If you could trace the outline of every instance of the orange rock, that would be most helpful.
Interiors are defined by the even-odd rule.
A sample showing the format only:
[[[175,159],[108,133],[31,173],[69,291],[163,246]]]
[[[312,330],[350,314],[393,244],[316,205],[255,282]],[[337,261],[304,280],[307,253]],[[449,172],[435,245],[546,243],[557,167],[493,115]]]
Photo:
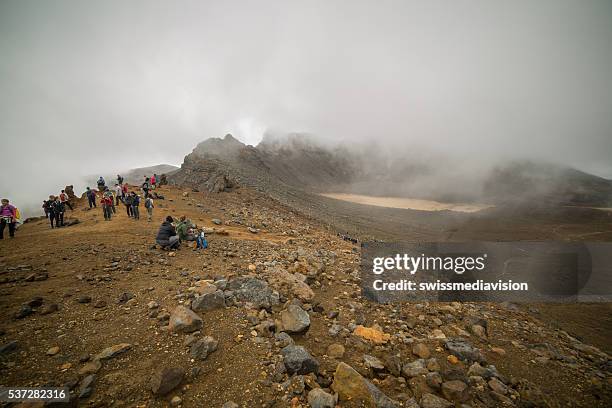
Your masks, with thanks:
[[[453,355],[448,355],[447,357],[447,361],[452,364],[456,364],[460,362],[459,361],[457,357]]]
[[[388,334],[373,328],[363,327],[365,326],[358,325],[353,332],[354,335],[361,337],[367,340],[371,341],[376,344],[384,344],[392,337]]]

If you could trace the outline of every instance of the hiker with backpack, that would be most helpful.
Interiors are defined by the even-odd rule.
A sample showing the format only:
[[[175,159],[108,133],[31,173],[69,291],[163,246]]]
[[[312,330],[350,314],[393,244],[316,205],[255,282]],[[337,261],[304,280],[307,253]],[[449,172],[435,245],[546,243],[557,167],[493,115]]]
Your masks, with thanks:
[[[105,221],[109,221],[111,220],[112,212],[112,208],[114,204],[113,200],[112,195],[104,194],[101,200],[101,202],[102,208]]]
[[[104,177],[100,176],[97,182],[98,190],[99,191],[104,191],[105,183]]]
[[[48,200],[46,202],[47,204],[48,216],[52,230],[54,227],[54,222],[56,218],[54,205],[55,197],[52,195],[50,195]]]
[[[128,184],[126,183],[122,185],[121,186],[121,195],[122,199],[125,199],[128,193]]]
[[[144,197],[147,198],[148,196],[148,192],[150,187],[149,183],[149,179],[145,176],[145,180],[142,185],[141,188],[144,194]]]
[[[10,238],[14,238],[15,234],[17,220],[18,216],[17,212],[18,212],[17,208],[10,204],[8,199],[2,199],[0,207],[0,239],[4,239],[4,231],[6,226],[8,225],[9,233]]]
[[[107,198],[106,197],[110,198],[110,209],[113,214],[116,213],[115,205],[115,201],[113,193],[108,187],[105,187],[105,190],[103,194],[103,198]]]
[[[55,226],[58,227],[63,227],[64,225],[64,217],[65,207],[64,205],[59,198],[60,197],[55,196],[52,204],[53,208],[54,215],[55,221]]]
[[[115,184],[114,188],[115,198],[115,205],[118,206],[119,204],[120,198],[122,195],[122,186],[119,184]]]
[[[118,174],[117,177],[117,183],[118,185],[122,185],[123,183],[124,178],[122,176]]]
[[[132,192],[132,211],[134,219],[139,220],[139,211],[140,197],[134,192]]]
[[[149,195],[145,200],[144,205],[147,211],[147,214],[148,222],[151,222],[153,213],[154,203],[152,197]]]
[[[156,237],[156,243],[161,246],[162,249],[178,249],[180,245],[180,240],[177,234],[174,226],[172,225],[173,219],[171,216],[167,216],[165,220],[161,225],[159,229],[158,233]]]
[[[126,194],[123,200],[124,204],[125,204],[128,217],[133,217],[133,209],[132,205],[133,201],[133,198],[131,194]]]
[[[49,202],[47,200],[43,200],[42,208],[43,208],[45,215],[46,218],[49,218],[49,213],[50,211],[49,206]]]
[[[89,207],[90,209],[93,208],[97,207],[96,202],[96,195],[95,191],[90,189],[90,187],[87,187],[86,190],[86,196],[88,200]]]
[[[69,201],[69,197],[68,196],[65,192],[65,190],[61,190],[61,192],[59,196],[60,200],[64,205],[69,207],[72,212],[73,210],[73,208]]]
[[[154,173],[150,180],[151,188],[153,190],[155,190],[157,181],[157,175]]]

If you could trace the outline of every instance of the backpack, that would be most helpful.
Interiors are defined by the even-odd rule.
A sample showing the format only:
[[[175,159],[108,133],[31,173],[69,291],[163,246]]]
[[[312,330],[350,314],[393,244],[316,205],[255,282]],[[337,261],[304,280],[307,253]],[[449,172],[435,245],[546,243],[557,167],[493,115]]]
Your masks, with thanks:
[[[52,207],[55,213],[63,213],[64,211],[64,204],[60,201],[55,201],[52,203]]]
[[[145,204],[145,208],[150,209],[148,208],[153,208],[153,200],[149,198],[148,197],[145,201],[144,206]]]

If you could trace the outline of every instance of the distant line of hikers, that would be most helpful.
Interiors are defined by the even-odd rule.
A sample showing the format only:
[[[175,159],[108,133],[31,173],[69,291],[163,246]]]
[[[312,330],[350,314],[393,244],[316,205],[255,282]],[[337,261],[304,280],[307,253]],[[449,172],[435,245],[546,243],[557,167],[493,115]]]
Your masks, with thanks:
[[[140,220],[140,213],[139,209],[141,202],[141,197],[134,191],[130,192],[128,184],[124,183],[124,179],[121,175],[117,175],[117,181],[112,190],[106,186],[106,182],[101,175],[97,182],[97,191],[87,187],[85,194],[90,209],[98,207],[97,202],[98,194],[100,194],[100,202],[105,221],[110,221],[113,214],[116,214],[116,208],[121,201],[125,206],[128,217],[136,220]],[[49,196],[49,200],[43,201],[43,207],[46,217],[50,220],[51,228],[64,226],[64,215],[66,206],[72,210],[73,209],[68,196],[63,189],[59,196]],[[145,176],[144,181],[140,187],[144,195],[144,206],[147,212],[148,222],[152,221],[154,204],[153,198],[162,198],[164,197],[156,193],[151,193],[151,191],[156,189],[159,184],[160,178],[155,174],[150,177]],[[162,175],[161,181],[165,182],[165,175]]]
[[[97,194],[101,194],[100,201],[105,220],[110,221],[120,202],[126,206],[126,211],[129,217],[137,220],[140,219],[139,206],[142,198],[134,191],[129,192],[129,186],[119,174],[113,190],[107,187],[104,178],[100,177],[97,182],[97,191],[87,187],[85,194],[88,200],[89,208],[97,208]],[[182,241],[195,241],[196,248],[203,249],[208,247],[204,229],[200,229],[183,215],[176,223],[171,216],[167,216],[165,220],[161,225],[156,237],[156,243],[163,249],[178,249]],[[50,221],[51,228],[63,227],[66,207],[74,211],[70,198],[74,196],[72,190],[67,187],[68,193],[63,189],[59,195],[50,195],[48,200],[43,201],[43,208],[46,216]],[[14,237],[17,223],[20,218],[19,210],[9,203],[9,199],[2,199],[0,209],[0,239],[3,239],[4,230],[8,224],[10,238]],[[153,191],[159,184],[165,184],[165,174],[161,179],[162,183],[158,183],[159,178],[155,174],[150,178],[145,176],[141,189],[144,195],[144,206],[147,211],[148,221],[152,221],[154,204],[153,198],[163,199],[163,196]]]

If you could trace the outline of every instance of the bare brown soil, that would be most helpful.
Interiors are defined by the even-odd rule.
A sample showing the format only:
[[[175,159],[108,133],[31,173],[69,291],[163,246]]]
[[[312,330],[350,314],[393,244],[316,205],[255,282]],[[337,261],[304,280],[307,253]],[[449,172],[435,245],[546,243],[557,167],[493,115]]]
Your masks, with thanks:
[[[204,322],[202,333],[218,339],[220,348],[204,361],[193,361],[184,342],[185,335],[170,334],[157,319],[149,317],[148,302],[157,301],[162,311],[170,311],[187,299],[188,288],[198,279],[246,275],[250,264],[277,261],[288,267],[294,263],[285,254],[302,248],[313,253],[319,250],[333,251],[336,257],[318,280],[312,305],[320,305],[322,312],[311,312],[311,326],[306,334],[293,336],[297,344],[304,345],[321,363],[321,376],[330,379],[339,361],[344,361],[368,376],[363,364],[363,353],[385,358],[392,350],[413,359],[410,345],[398,342],[382,347],[366,343],[349,334],[335,339],[327,332],[334,321],[345,327],[357,321],[367,326],[378,324],[387,334],[401,331],[426,342],[443,368],[452,368],[440,341],[429,338],[434,317],[445,320],[441,329],[450,336],[466,313],[480,313],[489,323],[489,340],[471,339],[504,376],[526,380],[538,386],[549,406],[606,407],[610,402],[610,376],[601,365],[601,359],[574,349],[561,329],[582,337],[583,341],[609,350],[610,327],[607,322],[601,332],[592,331],[597,319],[592,316],[572,323],[579,314],[571,305],[555,314],[543,306],[538,313],[529,312],[526,306],[514,312],[498,305],[466,304],[448,322],[441,305],[374,305],[363,299],[354,273],[359,267],[358,247],[337,237],[330,224],[320,223],[247,188],[220,194],[197,193],[174,187],[162,188],[167,200],[158,200],[153,222],[147,222],[144,207],[139,221],[128,219],[122,207],[112,221],[104,222],[101,210],[76,210],[68,216],[80,219],[80,224],[52,231],[45,220],[22,225],[15,239],[0,241],[0,343],[17,340],[18,349],[2,357],[0,368],[1,385],[20,386],[60,385],[80,380],[81,354],[95,355],[107,347],[123,342],[133,344],[130,350],[105,362],[96,377],[93,395],[80,401],[81,406],[118,407],[167,407],[172,396],[180,396],[184,407],[218,407],[231,399],[244,407],[307,406],[305,395],[290,396],[272,380],[272,364],[279,351],[273,340],[255,342],[247,308],[231,307],[200,314]],[[377,227],[367,232],[372,235],[393,223],[393,219],[406,219],[415,227],[409,231],[413,238],[442,236],[453,239],[499,236],[514,228],[514,240],[538,229],[525,219],[513,215],[500,220],[495,236],[486,217],[450,218],[427,224],[430,218],[419,221],[419,212],[375,211],[367,218],[363,209],[352,207],[343,223],[364,228],[374,224],[372,214],[382,214]],[[198,224],[216,228],[211,221],[215,217],[227,222],[223,227],[229,235],[209,235],[210,248],[201,252],[185,246],[174,255],[151,247],[161,220],[167,215],[186,215]],[[596,224],[602,239],[612,237],[610,223],[569,223],[547,219],[540,224],[542,235],[576,236],[593,232]],[[189,373],[179,388],[164,397],[154,397],[148,381],[157,368],[178,365]],[[537,361],[528,344],[547,342],[578,361],[572,364],[558,360]],[[44,298],[44,305],[57,302],[60,311],[45,315],[38,312],[22,319],[12,318],[22,305],[36,296]],[[392,398],[415,394],[411,387],[388,378],[373,378],[373,382]],[[330,343],[344,343],[346,356],[336,360],[325,354]],[[49,273],[47,280],[26,282],[24,276],[41,272]],[[136,296],[124,304],[117,301],[124,291]],[[412,319],[418,321],[413,329],[399,329],[404,322]],[[83,304],[76,300],[83,295],[92,296],[92,302]],[[596,305],[596,313],[609,313],[609,306]],[[61,351],[51,357],[46,351],[57,345]],[[261,230],[255,235],[246,229],[252,224]],[[339,318],[331,320],[328,311],[339,311]],[[552,319],[562,320],[557,326],[547,323]],[[493,347],[503,348],[505,355],[493,351]],[[485,406],[482,401],[474,400],[472,406]],[[276,315],[282,306],[271,311]]]

